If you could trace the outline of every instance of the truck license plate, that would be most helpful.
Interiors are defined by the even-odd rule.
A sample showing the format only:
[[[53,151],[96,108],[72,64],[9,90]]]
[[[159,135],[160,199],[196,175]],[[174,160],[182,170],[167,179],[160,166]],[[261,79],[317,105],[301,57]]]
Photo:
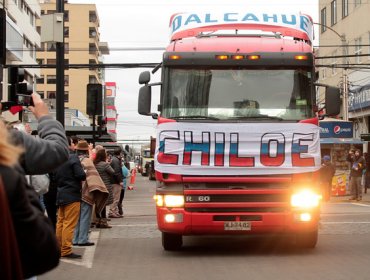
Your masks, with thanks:
[[[224,222],[224,230],[227,231],[250,231],[251,229],[251,223],[249,222],[244,221],[242,222],[235,221],[233,222]]]

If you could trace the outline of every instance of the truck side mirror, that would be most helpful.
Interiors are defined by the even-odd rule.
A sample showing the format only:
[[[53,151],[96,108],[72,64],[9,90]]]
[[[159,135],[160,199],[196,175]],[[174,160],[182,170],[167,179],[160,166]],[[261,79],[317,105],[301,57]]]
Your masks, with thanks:
[[[151,112],[151,87],[147,85],[144,86],[139,89],[138,108],[138,113],[142,115],[146,115],[147,116],[152,115]]]
[[[340,92],[339,88],[328,86],[327,88],[326,86],[325,99],[325,103],[326,115],[331,116],[335,116],[339,114],[340,112],[341,103],[340,96]]]
[[[149,71],[145,71],[141,73],[139,77],[139,84],[148,84],[150,81],[150,73]]]

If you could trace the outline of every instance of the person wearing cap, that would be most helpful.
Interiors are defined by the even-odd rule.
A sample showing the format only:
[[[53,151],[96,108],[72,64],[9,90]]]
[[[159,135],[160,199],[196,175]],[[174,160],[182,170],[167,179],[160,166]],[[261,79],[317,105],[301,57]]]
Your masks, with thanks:
[[[332,185],[332,179],[335,173],[335,168],[333,164],[331,163],[331,159],[329,155],[325,155],[323,158],[323,162],[320,171],[320,179],[322,187],[323,199],[324,201],[328,201],[330,200]]]
[[[55,176],[57,187],[57,200],[56,202],[59,207],[58,212],[56,231],[57,238],[61,249],[61,257],[70,258],[81,258],[81,255],[72,252],[72,240],[75,228],[80,215],[80,210],[81,194],[82,182],[86,180],[86,175],[79,158],[75,152],[75,145],[70,137],[68,137],[70,153],[69,160],[57,169]]]

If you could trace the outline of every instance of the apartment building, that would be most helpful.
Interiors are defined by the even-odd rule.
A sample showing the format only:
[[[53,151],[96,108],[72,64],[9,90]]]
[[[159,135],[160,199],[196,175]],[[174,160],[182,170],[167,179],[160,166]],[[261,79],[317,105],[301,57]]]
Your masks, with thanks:
[[[36,49],[40,47],[40,35],[38,29],[37,31],[36,22],[40,16],[40,6],[38,0],[4,0],[0,5],[6,11],[6,59],[5,63],[8,65],[32,64],[36,64]],[[29,84],[34,84],[35,77],[40,76],[40,69],[28,68],[25,72],[25,78]],[[2,95],[2,100],[7,100],[8,96],[8,71],[6,68],[3,72]],[[7,120],[12,121],[17,120],[18,116],[7,112],[2,114]]]
[[[319,68],[319,78],[321,83],[328,84],[334,86],[340,87],[344,93],[344,99],[341,117],[345,119],[345,113],[348,112],[348,119],[353,122],[354,138],[360,139],[361,134],[369,133],[370,101],[370,71],[369,67],[370,59],[370,21],[368,18],[370,13],[370,0],[319,0],[320,21],[319,48],[318,57],[328,57],[324,59],[317,60],[317,64],[328,66]],[[338,67],[343,65],[347,65],[346,68]],[[319,98],[322,100],[322,94]]]
[[[64,30],[65,52],[65,64],[101,64],[104,55],[109,54],[108,43],[100,42],[99,19],[97,10],[95,4],[71,4],[65,1],[64,8]],[[66,109],[76,110],[86,115],[86,106],[87,84],[92,83],[103,83],[104,74],[102,70],[97,68],[86,68],[70,69],[66,66],[64,81],[65,90],[64,97]],[[55,108],[56,102],[56,70],[52,68],[50,69],[42,69],[37,84],[37,92],[42,95],[51,108]],[[43,43],[41,49],[37,53],[37,63],[42,64],[56,65],[55,43]],[[41,15],[46,14],[51,14],[56,12],[56,0],[40,0],[41,10]],[[73,125],[73,123],[66,123],[66,125]],[[38,26],[42,25],[39,20]]]

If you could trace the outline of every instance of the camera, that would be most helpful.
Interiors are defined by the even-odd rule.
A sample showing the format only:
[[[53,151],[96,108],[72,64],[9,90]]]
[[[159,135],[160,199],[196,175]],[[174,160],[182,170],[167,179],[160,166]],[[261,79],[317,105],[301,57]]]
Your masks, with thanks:
[[[25,106],[29,107],[27,106],[34,106],[33,100],[31,95],[27,94],[17,94],[17,105]]]

